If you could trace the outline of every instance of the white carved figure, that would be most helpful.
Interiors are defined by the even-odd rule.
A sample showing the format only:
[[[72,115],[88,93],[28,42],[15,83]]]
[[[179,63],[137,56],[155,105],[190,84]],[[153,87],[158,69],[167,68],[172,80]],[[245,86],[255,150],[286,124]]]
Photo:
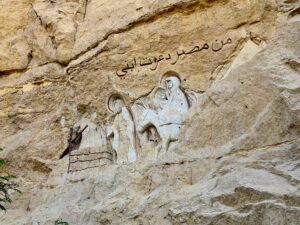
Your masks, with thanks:
[[[181,128],[183,124],[182,117],[188,110],[188,102],[186,96],[180,88],[180,79],[175,75],[170,75],[163,78],[161,84],[162,88],[157,88],[154,93],[153,105],[145,108],[139,121],[138,130],[141,133],[149,129],[150,136],[154,136],[153,132],[156,131],[152,128],[155,127],[161,139],[161,143],[157,146],[156,153],[156,157],[158,157],[159,153],[163,153],[167,151],[169,147],[170,143],[178,140]]]
[[[107,133],[108,137],[112,140],[112,147],[117,153],[117,164],[121,164],[129,162],[133,162],[137,160],[136,142],[135,131],[135,127],[132,116],[130,112],[125,105],[123,99],[119,96],[111,96],[108,102],[108,107],[110,111],[114,113],[114,120],[112,124],[108,129]]]
[[[188,102],[185,95],[181,89],[180,88],[180,79],[176,76],[170,76],[163,79],[163,84],[166,89],[165,96],[156,97],[157,98],[155,99],[160,101],[161,108],[160,119],[161,120],[163,124],[175,124],[182,125],[182,115],[184,115],[188,110]],[[162,100],[165,99],[167,100]]]
[[[187,113],[189,107],[188,106],[188,102],[186,97],[182,90],[180,88],[181,81],[180,80],[177,76],[170,76],[165,78],[165,86],[167,90],[167,97],[168,101],[167,105],[171,107],[177,111],[181,114],[183,114]]]

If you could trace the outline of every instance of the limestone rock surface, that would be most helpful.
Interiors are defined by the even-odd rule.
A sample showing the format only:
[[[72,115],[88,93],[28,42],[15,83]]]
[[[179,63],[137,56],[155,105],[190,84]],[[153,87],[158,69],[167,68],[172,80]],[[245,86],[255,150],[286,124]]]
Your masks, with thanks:
[[[22,194],[13,194],[13,202],[7,206],[8,212],[0,212],[0,223],[7,225],[54,225],[56,221],[67,221],[70,225],[169,224],[206,225],[300,225],[300,0],[143,0],[139,1],[129,0],[116,1],[98,0],[0,0],[0,146],[6,149],[0,155],[8,162],[0,169],[17,175]],[[75,150],[59,160],[60,153],[69,148]]]

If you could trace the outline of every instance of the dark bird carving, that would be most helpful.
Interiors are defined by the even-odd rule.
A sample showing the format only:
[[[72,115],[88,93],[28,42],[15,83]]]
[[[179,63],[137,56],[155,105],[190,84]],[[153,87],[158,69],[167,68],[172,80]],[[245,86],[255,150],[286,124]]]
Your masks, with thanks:
[[[72,151],[79,147],[80,144],[82,139],[82,134],[84,131],[88,126],[87,124],[80,132],[80,126],[75,127],[74,129],[72,128],[70,128],[70,131],[68,141],[68,146],[64,151],[59,158],[60,159],[67,155]]]

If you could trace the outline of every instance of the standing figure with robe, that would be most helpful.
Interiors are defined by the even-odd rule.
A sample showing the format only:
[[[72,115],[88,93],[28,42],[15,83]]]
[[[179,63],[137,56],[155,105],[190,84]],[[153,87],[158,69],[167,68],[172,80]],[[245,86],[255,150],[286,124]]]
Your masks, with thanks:
[[[112,144],[112,148],[116,151],[117,155],[117,164],[124,164],[129,162],[133,162],[137,160],[136,141],[135,127],[132,115],[126,106],[123,99],[119,96],[114,96],[114,95],[110,97],[108,103],[108,107],[113,114],[114,114],[114,118],[112,124],[108,127],[107,136],[111,140]]]

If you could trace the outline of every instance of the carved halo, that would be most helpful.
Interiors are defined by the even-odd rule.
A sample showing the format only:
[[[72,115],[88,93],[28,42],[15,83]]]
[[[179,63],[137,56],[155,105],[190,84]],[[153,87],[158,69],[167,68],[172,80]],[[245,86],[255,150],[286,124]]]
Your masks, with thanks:
[[[115,113],[114,102],[119,99],[124,102],[124,101],[121,95],[119,94],[112,94],[108,99],[107,104],[107,108],[109,112],[114,113]]]

